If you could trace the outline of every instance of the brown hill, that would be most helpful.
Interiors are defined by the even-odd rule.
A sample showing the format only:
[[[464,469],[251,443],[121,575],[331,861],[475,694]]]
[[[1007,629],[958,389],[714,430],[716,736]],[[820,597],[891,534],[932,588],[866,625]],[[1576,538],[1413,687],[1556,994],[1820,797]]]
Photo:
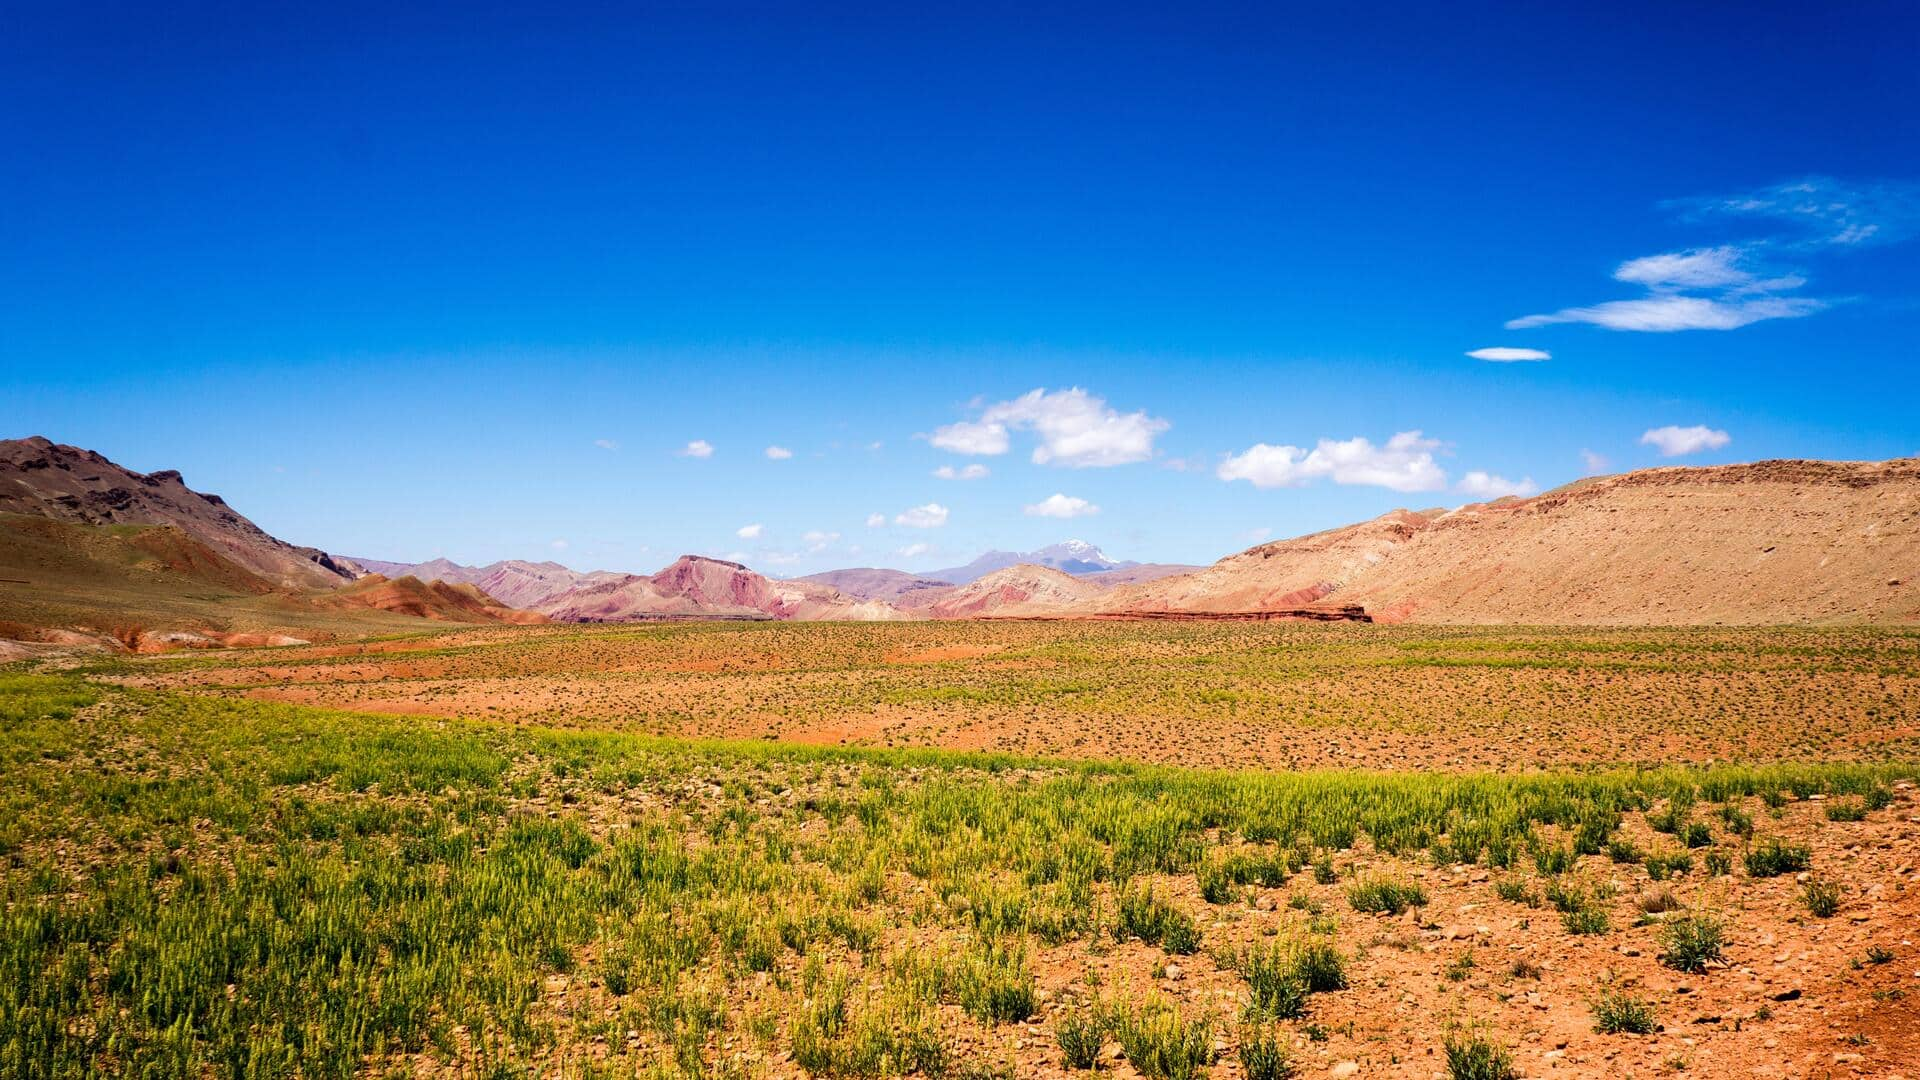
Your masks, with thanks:
[[[918,576],[898,570],[879,568],[855,568],[831,571],[793,579],[800,582],[822,585],[857,599],[882,601],[902,610],[912,610],[926,607],[952,591],[953,586],[947,582]]]
[[[1088,609],[1106,591],[1098,584],[1052,568],[1031,564],[1021,564],[989,573],[955,589],[928,607],[927,615],[943,619],[977,617],[1058,615]]]
[[[464,566],[443,558],[416,564],[397,563],[380,560],[356,558],[352,562],[390,578],[413,576],[422,580],[474,585],[487,594],[511,607],[531,609],[583,583],[613,580],[629,576],[602,571],[582,573],[551,561],[537,563],[523,560],[504,560],[478,567]]]
[[[318,549],[293,546],[277,539],[231,509],[220,497],[187,489],[179,472],[170,470],[146,474],[129,471],[97,453],[34,437],[20,440],[0,440],[0,511],[83,525],[171,525],[230,562],[281,588],[332,588],[354,579],[353,570]]]
[[[722,618],[811,620],[842,619],[866,621],[901,617],[898,612],[883,602],[854,598],[813,582],[772,580],[736,563],[692,555],[682,557],[655,575],[624,575],[585,582],[542,603],[538,608],[557,621],[634,621],[669,618]]]
[[[316,602],[336,609],[363,608],[438,621],[473,623],[537,624],[548,621],[544,615],[508,607],[471,584],[440,581],[424,582],[413,576],[390,579],[374,573],[344,588],[316,597]]]
[[[1508,499],[1442,513],[1397,512],[1358,525],[1256,547],[1194,574],[1114,590],[1094,605],[1101,610],[1233,611],[1357,603],[1378,618],[1444,623],[1639,624],[1904,623],[1920,619],[1920,458],[1875,463],[1779,461],[1701,468],[1661,468],[1590,480],[1528,499]]]

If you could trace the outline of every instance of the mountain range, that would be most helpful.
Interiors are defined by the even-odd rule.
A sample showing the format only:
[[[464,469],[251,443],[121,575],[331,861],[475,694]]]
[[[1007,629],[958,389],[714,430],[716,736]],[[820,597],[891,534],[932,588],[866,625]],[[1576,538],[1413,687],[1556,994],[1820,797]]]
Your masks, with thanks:
[[[918,575],[882,568],[849,568],[790,580],[768,578],[738,563],[687,554],[653,575],[577,571],[557,563],[507,560],[480,567],[340,557],[272,537],[216,496],[192,491],[177,472],[136,473],[87,450],[34,438],[0,442],[0,637],[75,632],[112,633],[126,643],[194,638],[206,642],[365,630],[367,621],[588,622],[674,619],[1149,618],[1351,618],[1448,623],[1589,624],[1912,623],[1920,619],[1920,458],[1878,462],[1770,461],[1704,468],[1670,467],[1592,478],[1530,498],[1508,498],[1446,510],[1398,510],[1353,525],[1260,545],[1203,567],[1120,562],[1085,541],[1069,540],[1030,553],[990,552],[963,566]]]

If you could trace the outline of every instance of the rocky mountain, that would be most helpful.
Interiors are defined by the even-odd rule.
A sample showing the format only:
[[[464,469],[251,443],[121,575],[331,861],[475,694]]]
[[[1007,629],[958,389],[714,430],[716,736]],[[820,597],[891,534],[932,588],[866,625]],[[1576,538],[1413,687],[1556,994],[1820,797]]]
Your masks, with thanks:
[[[364,608],[396,614],[447,622],[482,623],[536,624],[548,621],[544,615],[515,609],[490,596],[472,584],[447,582],[443,580],[425,581],[411,575],[391,580],[381,574],[371,574],[346,587],[325,594],[315,601],[334,609]]]
[[[1023,564],[1042,566],[1075,575],[1092,574],[1136,566],[1137,563],[1111,560],[1097,546],[1075,538],[1030,552],[989,551],[966,565],[928,572],[922,577],[954,584],[965,584],[995,571]]]
[[[903,617],[898,610],[880,600],[861,600],[815,582],[772,580],[737,563],[688,554],[654,575],[612,575],[580,584],[536,606],[556,621],[632,621],[684,618],[783,619],[803,620],[840,619],[869,621]]]
[[[1913,623],[1920,620],[1920,458],[1879,462],[1766,461],[1743,465],[1659,468],[1584,481],[1528,499],[1508,499],[1441,512],[1395,512],[1353,526],[1252,548],[1193,574],[1111,590],[1090,606],[1097,611],[1240,611],[1358,603],[1377,619],[1448,623],[1629,624]]]
[[[83,525],[171,526],[232,563],[260,576],[274,587],[294,589],[328,589],[347,584],[357,576],[351,566],[317,549],[292,545],[275,538],[229,507],[219,496],[190,490],[178,471],[168,470],[145,474],[127,470],[95,452],[35,437],[0,441],[0,511]]]
[[[859,568],[833,571],[793,579],[799,582],[822,585],[858,599],[882,601],[904,610],[923,609],[954,588],[950,583],[891,569]]]
[[[355,558],[354,563],[390,578],[411,576],[422,580],[474,585],[488,595],[511,607],[529,609],[537,607],[554,597],[585,582],[611,580],[628,576],[604,571],[583,573],[550,561],[501,560],[481,567],[464,566],[441,557],[425,563],[410,564]]]
[[[1097,584],[1054,568],[1032,564],[1020,564],[989,573],[955,588],[928,607],[928,616],[944,619],[998,616],[1051,616],[1070,615],[1091,605],[1107,591]]]

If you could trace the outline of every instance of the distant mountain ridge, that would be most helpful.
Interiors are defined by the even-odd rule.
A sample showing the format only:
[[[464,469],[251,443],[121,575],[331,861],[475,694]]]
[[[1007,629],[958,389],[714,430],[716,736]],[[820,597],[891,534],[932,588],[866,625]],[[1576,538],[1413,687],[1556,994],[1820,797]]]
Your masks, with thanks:
[[[964,585],[992,572],[1023,564],[1041,566],[1075,575],[1098,573],[1139,565],[1110,559],[1098,546],[1077,539],[1071,539],[1029,552],[1021,553],[995,550],[986,552],[968,564],[928,572],[919,576],[958,585]]]

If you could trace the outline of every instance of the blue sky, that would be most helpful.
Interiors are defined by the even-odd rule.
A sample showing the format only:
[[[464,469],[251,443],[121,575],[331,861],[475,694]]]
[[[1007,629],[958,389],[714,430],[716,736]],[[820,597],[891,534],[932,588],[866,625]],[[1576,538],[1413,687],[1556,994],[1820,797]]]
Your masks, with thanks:
[[[924,569],[1081,535],[1122,558],[1190,562],[1384,512],[1555,486],[1593,471],[1777,457],[1880,458],[1920,453],[1920,18],[1898,5],[1625,6],[1559,13],[1528,5],[1099,8],[730,6],[724,9],[332,10],[320,17],[198,5],[178,11],[74,5],[9,8],[0,47],[0,429],[92,447],[135,469],[178,468],[280,536],[343,553],[392,558],[556,558],[575,566],[651,570],[682,551],[731,554],[774,574],[865,564]],[[1475,359],[1486,348],[1548,353],[1537,361]]]

